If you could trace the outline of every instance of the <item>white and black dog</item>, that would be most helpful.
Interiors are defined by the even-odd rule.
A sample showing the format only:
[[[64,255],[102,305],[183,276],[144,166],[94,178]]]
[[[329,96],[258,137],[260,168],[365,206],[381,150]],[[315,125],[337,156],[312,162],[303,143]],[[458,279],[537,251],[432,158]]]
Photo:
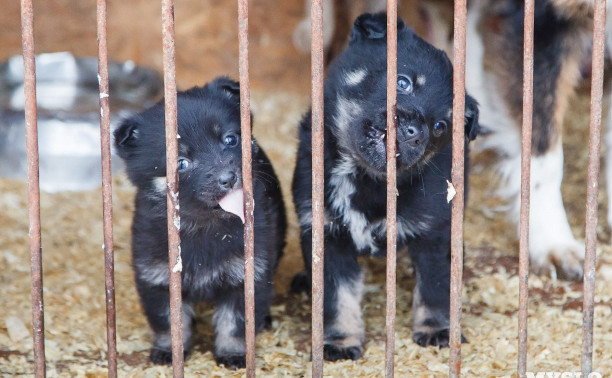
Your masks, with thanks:
[[[204,86],[178,93],[178,101],[180,228],[182,261],[183,339],[185,355],[190,351],[195,304],[202,301],[215,302],[216,310],[213,319],[215,326],[215,359],[229,368],[245,367],[244,312],[244,255],[240,123],[239,84],[223,76]],[[137,188],[132,233],[132,261],[138,293],[153,334],[154,344],[149,358],[155,363],[168,364],[172,361],[169,312],[168,250],[166,203],[166,174],[164,104],[163,100],[148,110],[124,120],[114,133],[118,154],[125,160],[128,177]],[[254,215],[255,249],[255,290],[256,330],[269,320],[269,308],[273,290],[273,279],[285,242],[286,219],[279,183],[270,162],[260,147],[253,140],[253,193],[256,205]]]
[[[327,360],[356,359],[362,355],[365,331],[360,306],[364,276],[356,258],[361,255],[385,256],[386,245],[386,14],[364,14],[354,22],[348,48],[330,65],[325,83],[325,294],[324,304],[325,338],[324,355]],[[414,330],[413,339],[417,344],[446,346],[448,342],[450,263],[450,205],[447,201],[447,182],[451,176],[452,65],[445,53],[424,41],[398,19],[397,136],[397,211],[398,249],[407,246],[416,271],[417,282],[413,298]],[[301,243],[306,271],[293,279],[294,290],[305,289],[311,275],[311,115],[308,111],[300,125],[298,154],[292,189],[301,227]],[[470,96],[466,96],[465,143],[474,138],[478,130],[478,106]]]
[[[529,249],[531,268],[538,273],[565,279],[581,279],[583,272],[584,244],[576,240],[571,230],[561,196],[563,172],[562,125],[580,77],[581,65],[590,61],[588,55],[592,32],[592,0],[543,0],[535,2],[534,61],[534,86]],[[479,148],[496,150],[500,157],[498,167],[502,180],[500,194],[510,200],[510,218],[518,225],[520,206],[520,146],[522,115],[522,86],[524,2],[519,0],[471,0],[468,15],[467,31],[468,45],[466,86],[481,104],[481,124],[492,132],[481,140]],[[612,166],[608,153],[608,179],[612,178]],[[608,208],[608,221],[612,223],[612,207]],[[608,193],[610,197],[612,185],[608,180]],[[612,145],[612,138],[608,137],[608,145]]]

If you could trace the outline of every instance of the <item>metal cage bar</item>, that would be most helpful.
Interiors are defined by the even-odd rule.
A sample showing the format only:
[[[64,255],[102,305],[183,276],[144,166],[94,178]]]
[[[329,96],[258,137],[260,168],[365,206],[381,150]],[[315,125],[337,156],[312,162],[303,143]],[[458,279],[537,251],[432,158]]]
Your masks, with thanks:
[[[387,246],[386,279],[386,338],[385,355],[386,367],[385,371],[386,377],[394,377],[395,331],[396,301],[396,263],[397,241],[397,230],[396,226],[397,216],[396,137],[397,76],[397,0],[387,0],[387,151],[386,155],[387,159],[387,207],[386,211],[387,221]]]
[[[311,0],[311,65],[312,137],[312,269],[312,377],[319,378],[323,376],[323,352],[324,330],[323,318],[324,302],[324,147],[324,82],[323,29],[323,6],[321,0]]]
[[[312,377],[323,377],[323,296],[324,284],[323,280],[324,274],[324,209],[325,205],[323,173],[323,108],[323,3],[319,0],[311,0],[310,7],[310,27],[311,43],[310,48],[312,81],[311,88],[312,114]]]
[[[36,377],[44,377],[46,369],[45,364],[43,283],[41,235],[40,208],[39,164],[37,116],[35,55],[34,46],[34,16],[32,0],[21,0],[22,43],[24,72],[25,115],[26,131],[26,142],[28,173],[28,204],[29,226],[30,263],[32,312],[34,367]]]
[[[534,0],[525,0],[523,55],[523,101],[521,155],[521,201],[519,231],[519,293],[518,316],[518,350],[517,369],[519,377],[525,377],[526,373],[527,350],[528,293],[529,258],[529,225],[530,203],[530,179],[531,147],[533,112],[533,72],[534,50]]]
[[[452,147],[452,183],[456,192],[452,202],[451,235],[451,273],[450,292],[449,369],[449,376],[454,377],[460,376],[461,366],[461,327],[460,323],[462,306],[463,245],[464,190],[464,154],[465,132],[464,128],[465,98],[465,62],[466,40],[466,21],[467,13],[466,0],[455,0],[454,5],[454,42],[453,63],[454,67],[453,76],[453,124]]]
[[[106,0],[97,0],[97,29],[98,51],[98,71],[100,115],[101,156],[102,174],[103,220],[105,271],[106,314],[107,320],[106,332],[107,336],[107,347],[108,377],[113,378],[117,376],[116,320],[115,301],[114,264],[113,222],[112,199],[111,150],[109,92],[107,34],[107,15]]]
[[[585,237],[585,245],[586,251],[584,263],[583,306],[583,335],[581,364],[583,376],[586,376],[592,372],[594,304],[596,257],[598,204],[600,157],[604,69],[606,10],[606,0],[595,0],[595,6],[593,34],[592,71],[590,117],[589,148],[587,182]]]
[[[177,97],[175,65],[174,0],[162,0],[162,28],[163,50],[164,89],[166,136],[166,159],[167,201],[169,264],[170,315],[171,327],[172,355],[173,377],[183,377],[184,361],[182,322],[182,302],[181,283],[182,261],[180,251],[179,179],[177,167],[178,160],[177,105]]]
[[[240,91],[240,104],[242,152],[242,173],[244,200],[244,214],[245,218],[244,231],[244,265],[245,279],[244,283],[245,305],[245,331],[246,353],[246,377],[255,377],[255,302],[254,271],[254,206],[252,172],[252,159],[250,101],[249,65],[248,52],[248,0],[238,0],[239,46],[239,69]]]

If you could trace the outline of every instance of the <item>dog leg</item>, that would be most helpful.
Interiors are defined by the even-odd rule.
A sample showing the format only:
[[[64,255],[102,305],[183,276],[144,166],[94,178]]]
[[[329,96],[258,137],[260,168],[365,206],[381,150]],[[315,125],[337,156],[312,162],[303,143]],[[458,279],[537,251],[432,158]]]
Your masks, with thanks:
[[[150,352],[150,359],[153,363],[157,364],[172,365],[172,351],[170,325],[169,291],[167,287],[153,287],[147,286],[141,282],[137,282],[137,286],[143,308],[151,329],[153,336],[153,346]],[[182,324],[184,358],[190,353],[191,343],[192,325],[195,314],[191,304],[183,301],[182,314]]]
[[[246,366],[245,324],[244,313],[245,308],[244,299],[244,293],[240,290],[236,290],[228,293],[217,302],[215,313],[213,317],[213,323],[215,326],[215,346],[214,351],[217,364],[222,365],[229,369],[235,370]]]
[[[343,277],[337,280],[331,278],[325,281],[325,325],[324,348],[324,359],[332,361],[346,359],[356,360],[362,356],[365,333],[360,304],[363,290],[363,273],[359,270],[355,277]],[[335,301],[326,299],[335,297]]]
[[[333,240],[330,235],[326,235],[324,271],[324,359],[331,361],[346,359],[358,360],[362,355],[365,332],[360,305],[363,289],[363,274],[356,257],[356,253],[351,250],[347,250],[347,246],[352,246],[350,237],[334,235]],[[295,276],[292,283],[292,291],[299,291],[310,289],[311,275],[311,229],[304,229],[301,240],[306,271]]]
[[[539,156],[532,156],[531,169],[531,189],[530,212],[529,244],[530,262],[534,271],[538,274],[549,275],[554,278],[573,279],[580,279],[582,275],[584,255],[584,245],[576,240],[572,233],[563,204],[561,193],[561,186],[563,171],[563,154],[561,140],[546,153]],[[513,210],[514,218],[518,224],[520,205],[520,200],[517,196]]]
[[[450,321],[449,317],[450,303],[450,261],[449,256],[450,242],[447,236],[440,239],[428,241],[421,240],[409,242],[408,248],[415,268],[417,281],[413,294],[413,341],[421,346],[432,346],[447,347],[449,342],[449,327]],[[461,340],[465,342],[463,335]]]
[[[541,62],[533,70],[544,72],[542,61],[559,66],[559,72],[552,77],[534,75],[535,99],[543,98],[550,83],[555,82],[553,101],[534,101],[532,146],[529,250],[532,270],[539,274],[548,274],[554,278],[577,279],[582,276],[582,263],[584,255],[584,246],[575,239],[570,228],[561,195],[561,184],[563,176],[563,154],[561,140],[561,127],[570,96],[577,80],[579,54],[576,48],[561,54],[548,47],[549,56],[541,51],[536,51],[536,62]],[[506,80],[515,72],[519,72],[519,65],[497,70],[490,68],[486,70],[482,63],[487,57],[484,41],[478,30],[487,3],[477,1],[471,6],[468,18],[467,33],[472,42],[471,49],[475,51],[476,60],[469,58],[466,69],[473,92],[481,103],[480,122],[492,133],[479,142],[481,149],[496,149],[502,158],[497,168],[504,186],[497,193],[509,200],[510,210],[509,216],[518,228],[520,213],[521,167],[520,121],[516,115],[522,111],[522,107],[507,101],[507,97],[520,98],[520,86],[517,81]],[[487,46],[494,51],[489,52],[488,59],[498,58],[500,63],[515,58],[515,64],[521,63],[510,50],[506,59],[502,50],[496,48],[500,42],[494,43],[490,40]],[[487,37],[493,40],[493,34]]]

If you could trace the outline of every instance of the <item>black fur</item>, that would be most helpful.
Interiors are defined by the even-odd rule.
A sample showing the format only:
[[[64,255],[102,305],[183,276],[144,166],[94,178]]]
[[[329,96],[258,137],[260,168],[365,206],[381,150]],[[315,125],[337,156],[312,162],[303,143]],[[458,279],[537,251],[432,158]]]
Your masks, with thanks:
[[[227,78],[219,78],[203,87],[197,87],[178,94],[179,159],[188,159],[188,168],[179,171],[179,193],[181,222],[182,284],[184,329],[190,336],[193,317],[192,306],[201,301],[210,301],[217,304],[215,352],[217,362],[231,368],[243,367],[245,363],[244,346],[244,257],[243,224],[236,215],[223,211],[218,205],[219,199],[231,188],[241,188],[241,162],[239,84]],[[114,133],[116,149],[125,162],[128,176],[137,189],[132,235],[133,266],[141,302],[155,338],[150,357],[153,362],[171,364],[169,336],[168,246],[165,185],[158,182],[166,175],[164,105],[163,100],[151,108],[124,121]],[[284,246],[286,223],[285,212],[278,180],[268,158],[253,140],[253,166],[255,211],[254,216],[256,278],[255,282],[256,328],[261,328],[269,317],[269,307],[273,291],[273,277]],[[185,354],[189,352],[191,344],[188,336],[184,343]],[[237,136],[237,145],[227,143]]]
[[[326,214],[325,237],[325,359],[358,359],[362,353],[364,334],[360,311],[347,311],[347,305],[360,300],[361,269],[357,261],[357,255],[384,255],[386,248],[386,134],[386,14],[365,14],[358,18],[353,28],[348,48],[331,64],[325,83],[325,208]],[[447,202],[447,180],[451,180],[452,66],[446,55],[417,36],[398,20],[398,85],[411,81],[413,90],[397,88],[397,178],[399,195],[397,199],[398,249],[407,245],[416,271],[415,313],[419,306],[426,314],[415,320],[415,341],[421,345],[448,345],[450,262],[450,206]],[[311,265],[311,115],[309,111],[300,124],[298,157],[292,187],[295,205],[301,221],[301,240],[306,272],[298,275],[292,284],[294,290],[309,289]],[[478,105],[470,96],[466,96],[465,145],[478,134]],[[357,227],[359,216],[366,220],[367,227]],[[434,130],[436,122],[444,122],[442,129]],[[349,323],[357,324],[352,331]]]

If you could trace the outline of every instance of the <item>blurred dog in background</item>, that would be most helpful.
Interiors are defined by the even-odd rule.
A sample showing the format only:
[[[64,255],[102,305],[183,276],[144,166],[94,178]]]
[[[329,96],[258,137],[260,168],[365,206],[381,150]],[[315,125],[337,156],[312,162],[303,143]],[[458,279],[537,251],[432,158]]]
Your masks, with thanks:
[[[563,171],[562,127],[569,104],[581,79],[581,67],[590,64],[590,49],[592,41],[593,13],[592,2],[581,0],[543,0],[535,2],[533,136],[532,134],[531,189],[529,247],[531,267],[537,273],[565,279],[581,279],[583,272],[584,244],[576,240],[569,225],[561,194]],[[522,115],[522,94],[524,3],[519,0],[472,0],[469,5],[467,28],[468,49],[466,86],[481,103],[481,123],[491,131],[489,138],[483,138],[481,148],[495,150],[500,158],[497,167],[501,180],[499,193],[509,200],[509,216],[518,227],[520,207],[520,146]]]

